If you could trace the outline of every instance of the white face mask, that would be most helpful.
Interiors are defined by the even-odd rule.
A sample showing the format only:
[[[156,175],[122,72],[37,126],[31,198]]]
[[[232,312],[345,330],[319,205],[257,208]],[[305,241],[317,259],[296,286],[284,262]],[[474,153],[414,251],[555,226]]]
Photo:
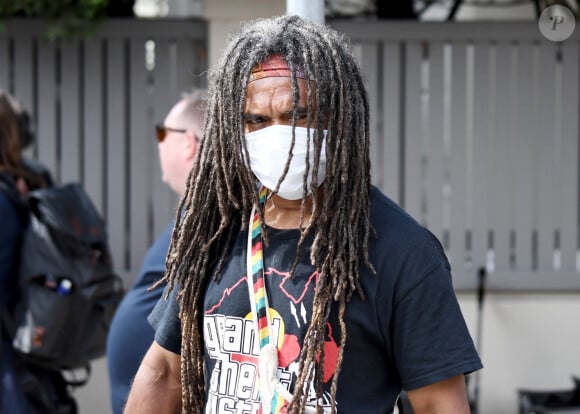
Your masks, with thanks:
[[[260,182],[268,189],[274,190],[284,170],[288,157],[292,140],[292,126],[282,125],[275,125],[245,134],[246,143],[250,158],[250,167]],[[306,154],[309,147],[309,171],[307,179],[308,193],[312,193],[311,182],[311,173],[314,162],[314,153],[313,136],[315,131],[311,129],[309,142],[306,127],[295,127],[295,142],[288,172],[281,183],[277,194],[281,197],[290,200],[302,199],[303,190],[303,179],[306,168]],[[323,142],[321,150],[318,172],[318,186],[322,183],[326,175],[326,160],[325,143]],[[324,140],[328,131],[324,129]]]

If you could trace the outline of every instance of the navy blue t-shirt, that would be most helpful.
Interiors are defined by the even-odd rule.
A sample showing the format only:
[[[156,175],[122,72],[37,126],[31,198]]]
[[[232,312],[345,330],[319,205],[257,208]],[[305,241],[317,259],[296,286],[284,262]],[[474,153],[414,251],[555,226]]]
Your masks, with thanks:
[[[363,301],[356,293],[347,305],[345,315],[347,339],[337,389],[337,407],[339,413],[386,413],[391,411],[401,388],[411,390],[478,369],[482,366],[463,318],[452,286],[449,264],[437,239],[388,198],[373,187],[371,202],[371,220],[378,236],[370,242],[369,251],[370,260],[377,272],[375,276],[361,263],[360,282],[366,297]],[[257,357],[259,349],[252,320],[246,273],[246,255],[247,233],[242,233],[238,237],[232,252],[225,264],[220,280],[208,283],[204,299],[204,330],[206,381],[206,413],[240,412],[257,413],[259,406],[259,393],[257,387]],[[312,302],[318,275],[309,262],[309,243],[305,243],[294,278],[290,278],[288,273],[294,260],[299,234],[298,230],[279,230],[268,228],[269,246],[264,249],[264,266],[272,329],[278,349],[279,379],[291,392],[297,376],[299,356],[312,311]],[[160,300],[149,319],[156,330],[155,341],[174,353],[180,353],[181,335],[177,304],[173,293],[168,301]],[[330,387],[337,361],[341,332],[337,319],[337,305],[331,311],[325,339],[325,366],[323,377],[326,387],[322,404],[329,407]]]
[[[169,245],[174,222],[172,221],[150,247],[143,261],[139,275],[131,289],[127,293],[119,305],[110,326],[107,341],[107,348],[108,368],[112,406],[114,414],[121,414],[127,399],[131,384],[143,357],[154,340],[154,331],[147,321],[147,317],[159,299],[163,291],[161,287],[151,291],[147,291],[154,283],[161,278],[165,270],[165,260]]]

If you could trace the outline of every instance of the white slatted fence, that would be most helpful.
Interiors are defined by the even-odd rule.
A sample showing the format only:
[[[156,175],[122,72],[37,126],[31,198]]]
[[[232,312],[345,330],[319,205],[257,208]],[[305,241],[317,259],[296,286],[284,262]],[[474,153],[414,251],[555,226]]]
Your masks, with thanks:
[[[428,23],[385,21],[330,21],[332,26],[350,37],[364,74],[372,107],[372,171],[374,183],[430,229],[442,241],[451,261],[456,290],[470,290],[477,286],[477,270],[484,266],[489,270],[488,287],[493,290],[580,291],[579,157],[580,77],[579,65],[580,31],[561,44],[544,39],[535,22],[467,23]]]

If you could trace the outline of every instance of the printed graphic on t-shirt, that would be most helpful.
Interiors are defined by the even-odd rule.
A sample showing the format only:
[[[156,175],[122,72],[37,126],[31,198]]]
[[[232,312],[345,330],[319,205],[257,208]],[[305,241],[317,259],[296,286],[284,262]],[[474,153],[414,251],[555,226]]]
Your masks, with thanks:
[[[215,361],[211,375],[205,414],[242,413],[261,413],[259,388],[258,359],[260,348],[251,312],[244,315],[228,315],[228,301],[233,292],[240,288],[248,298],[247,276],[243,275],[240,279],[224,290],[217,302],[206,308],[204,319],[204,339],[207,357]],[[299,288],[289,281],[290,274],[269,268],[264,273],[269,285],[271,339],[278,348],[278,379],[291,394],[298,375],[298,363],[303,341],[302,335],[306,332],[311,316],[313,298],[318,276],[316,272],[312,273]],[[325,358],[323,380],[328,389],[324,392],[322,400],[317,402],[327,411],[330,407],[329,386],[336,368],[339,338],[334,338],[330,324],[328,323],[325,344]],[[310,386],[307,405],[315,406],[316,396],[314,389]]]

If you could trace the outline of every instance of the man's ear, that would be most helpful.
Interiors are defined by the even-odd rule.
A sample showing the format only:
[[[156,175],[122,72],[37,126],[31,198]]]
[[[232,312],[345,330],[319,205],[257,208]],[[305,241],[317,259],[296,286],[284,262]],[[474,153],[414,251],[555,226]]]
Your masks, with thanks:
[[[191,130],[187,130],[185,134],[184,156],[188,159],[193,159],[196,157],[199,145],[195,133]]]

